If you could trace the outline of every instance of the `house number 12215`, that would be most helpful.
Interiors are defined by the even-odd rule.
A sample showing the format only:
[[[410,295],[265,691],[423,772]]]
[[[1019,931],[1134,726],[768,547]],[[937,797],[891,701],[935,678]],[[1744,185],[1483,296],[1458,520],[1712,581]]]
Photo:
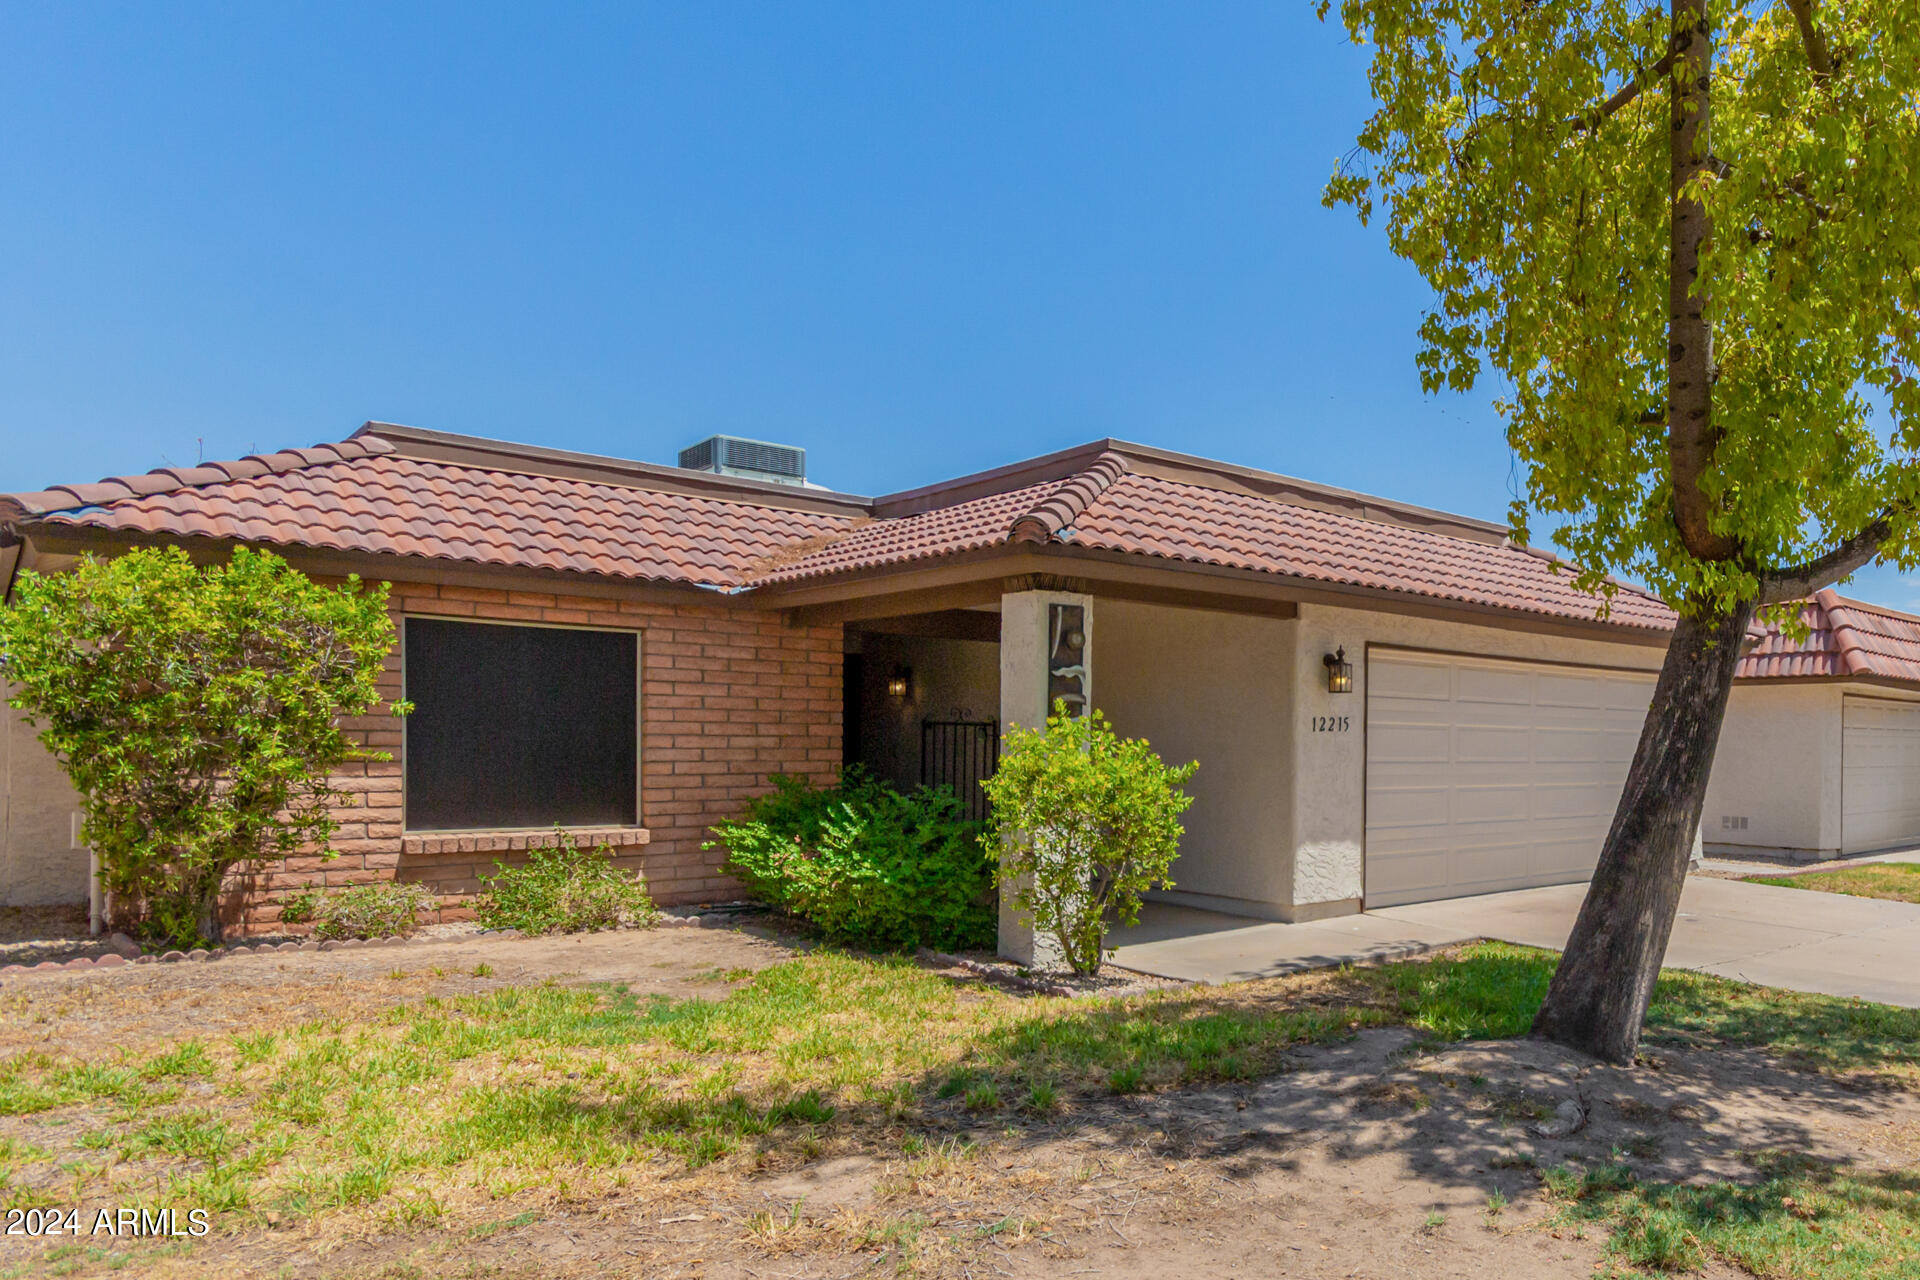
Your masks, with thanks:
[[[1350,726],[1349,716],[1312,716],[1312,732],[1347,732]]]

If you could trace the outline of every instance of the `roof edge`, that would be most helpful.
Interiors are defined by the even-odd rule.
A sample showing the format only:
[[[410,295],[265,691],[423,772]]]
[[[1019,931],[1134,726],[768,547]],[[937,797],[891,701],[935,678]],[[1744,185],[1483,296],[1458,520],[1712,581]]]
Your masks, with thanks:
[[[1016,463],[872,499],[872,514],[882,518],[905,516],[1080,474],[1109,454],[1118,457],[1129,472],[1358,517],[1367,520],[1493,544],[1507,541],[1510,531],[1504,525],[1276,473],[1108,437]]]
[[[613,457],[369,420],[348,439],[377,438],[387,443],[401,456],[417,459],[725,500],[748,501],[760,506],[860,516],[871,514],[872,500],[827,489],[806,488]]]
[[[254,454],[235,460],[202,462],[190,467],[167,466],[139,475],[109,476],[90,484],[60,484],[38,492],[0,495],[0,517],[10,522],[101,505],[126,498],[140,497],[342,462],[395,452],[393,446],[382,438],[360,439],[358,433],[346,440],[264,454]]]

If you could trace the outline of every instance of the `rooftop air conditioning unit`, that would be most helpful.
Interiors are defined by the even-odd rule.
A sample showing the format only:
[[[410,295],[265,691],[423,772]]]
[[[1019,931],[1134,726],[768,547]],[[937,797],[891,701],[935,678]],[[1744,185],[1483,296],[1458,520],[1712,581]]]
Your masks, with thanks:
[[[682,468],[798,486],[805,486],[805,449],[724,435],[715,435],[680,451],[677,464]]]

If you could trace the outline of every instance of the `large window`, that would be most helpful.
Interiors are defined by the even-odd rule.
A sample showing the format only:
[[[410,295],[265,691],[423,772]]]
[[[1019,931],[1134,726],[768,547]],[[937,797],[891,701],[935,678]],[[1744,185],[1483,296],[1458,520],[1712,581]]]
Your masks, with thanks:
[[[415,706],[405,723],[405,823],[410,830],[510,829],[564,825],[628,825],[637,822],[637,634],[626,632],[445,621],[414,617],[404,623],[404,694]]]

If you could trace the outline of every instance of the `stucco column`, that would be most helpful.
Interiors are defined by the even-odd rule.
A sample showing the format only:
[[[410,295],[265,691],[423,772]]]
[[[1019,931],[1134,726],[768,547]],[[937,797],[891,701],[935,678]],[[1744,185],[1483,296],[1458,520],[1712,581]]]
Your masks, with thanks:
[[[1091,706],[1092,598],[1082,594],[1036,590],[1003,594],[1001,604],[1000,679],[1000,719],[1003,732],[1010,727],[1036,728],[1045,724],[1050,695],[1077,690],[1084,699],[1079,711]],[[1052,965],[1061,959],[1052,940],[1036,937],[1030,925],[1012,905],[1010,890],[1002,890],[999,906],[999,954],[1026,965]]]
[[[1365,707],[1367,678],[1367,636],[1362,619],[1351,612],[1304,605],[1300,609],[1293,662],[1295,728],[1292,740],[1294,816],[1292,895],[1288,920],[1305,921],[1350,913],[1359,908],[1364,882],[1364,803],[1366,770]],[[1353,665],[1353,688],[1347,693],[1330,692],[1325,656],[1340,650]]]

